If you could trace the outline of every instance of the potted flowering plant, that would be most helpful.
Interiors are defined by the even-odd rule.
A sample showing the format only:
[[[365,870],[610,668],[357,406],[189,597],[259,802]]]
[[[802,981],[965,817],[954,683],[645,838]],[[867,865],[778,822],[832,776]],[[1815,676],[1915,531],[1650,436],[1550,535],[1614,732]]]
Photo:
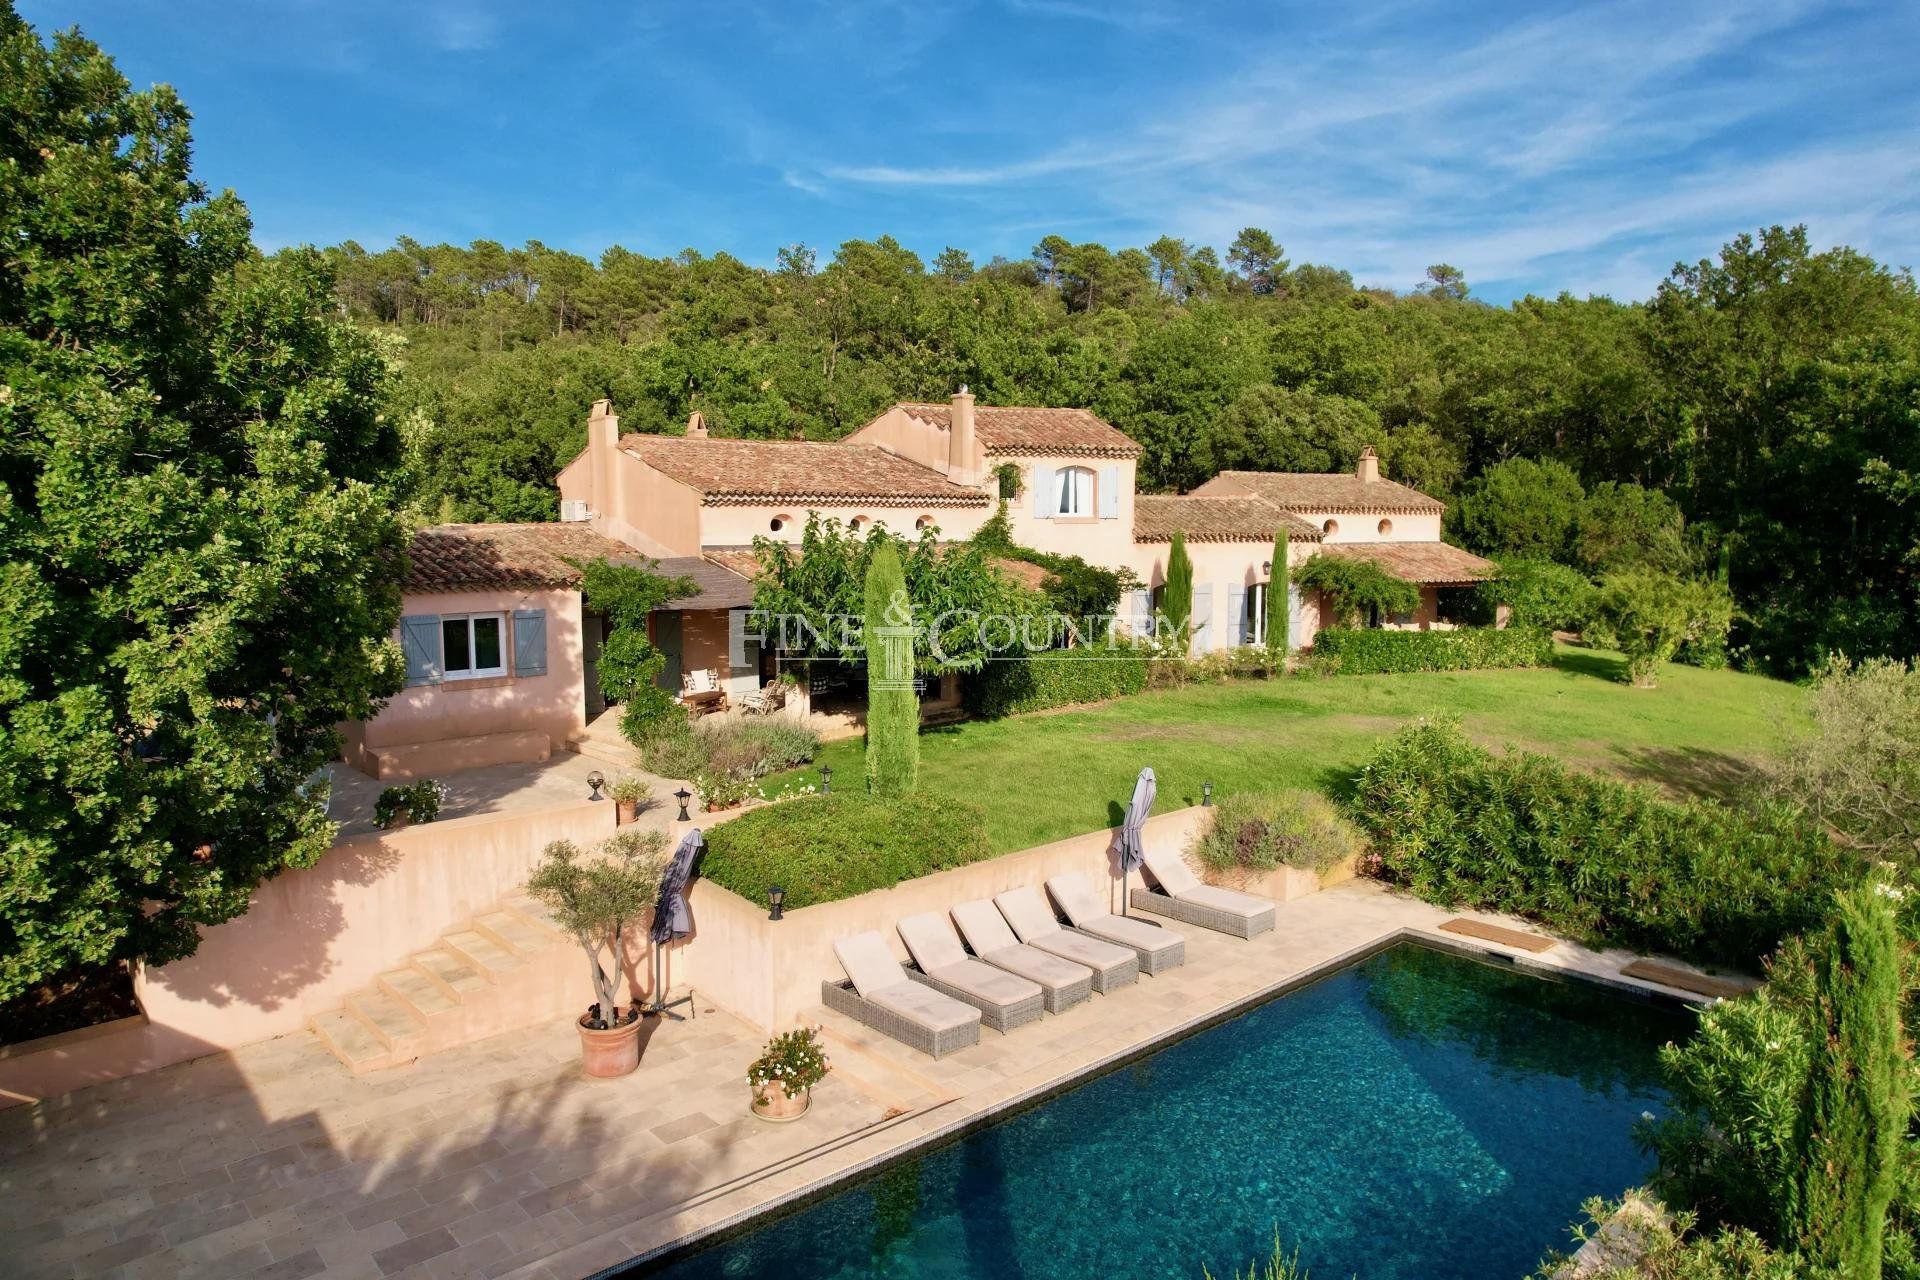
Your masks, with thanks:
[[[626,973],[626,942],[658,897],[665,864],[665,838],[662,833],[629,831],[612,836],[587,855],[569,840],[548,844],[526,890],[553,910],[555,921],[574,936],[587,954],[596,1001],[578,1020],[585,1075],[598,1078],[620,1077],[638,1068],[640,1010],[636,1001],[622,1007],[618,1000]]]
[[[623,825],[634,822],[637,818],[640,808],[652,799],[651,785],[641,776],[630,774],[624,774],[615,778],[607,788],[609,794],[616,805],[616,824]]]
[[[810,1107],[810,1090],[824,1078],[828,1070],[828,1063],[821,1046],[819,1027],[802,1027],[776,1036],[768,1041],[760,1057],[749,1067],[747,1076],[751,1091],[751,1111],[762,1118],[778,1122],[797,1120]]]

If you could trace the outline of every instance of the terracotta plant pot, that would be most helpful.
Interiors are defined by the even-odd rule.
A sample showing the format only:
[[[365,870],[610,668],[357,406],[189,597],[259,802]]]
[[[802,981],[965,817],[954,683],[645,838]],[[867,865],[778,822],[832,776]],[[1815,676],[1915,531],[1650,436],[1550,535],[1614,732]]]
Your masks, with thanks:
[[[637,820],[639,805],[637,801],[616,801],[616,817],[617,825],[629,824]]]
[[[636,1071],[639,1061],[639,1034],[641,1024],[637,1009],[630,1007],[626,1012],[631,1016],[627,1022],[604,1030],[593,1029],[586,1025],[590,1015],[582,1015],[578,1022],[581,1041],[583,1074],[593,1078],[617,1078]]]
[[[810,1106],[810,1089],[802,1091],[798,1096],[789,1097],[784,1087],[775,1081],[753,1087],[750,1108],[754,1115],[773,1122],[789,1122],[797,1119],[806,1113]]]

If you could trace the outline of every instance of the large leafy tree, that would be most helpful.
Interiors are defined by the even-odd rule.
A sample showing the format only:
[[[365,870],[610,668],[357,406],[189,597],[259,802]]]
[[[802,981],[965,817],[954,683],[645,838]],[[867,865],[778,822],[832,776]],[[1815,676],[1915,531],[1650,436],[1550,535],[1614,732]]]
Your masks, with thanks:
[[[7,5],[0,7],[0,498],[0,849],[0,999],[71,965],[133,956],[164,963],[194,950],[199,928],[241,914],[260,880],[320,858],[334,831],[308,781],[337,748],[336,724],[367,715],[400,684],[401,666],[388,637],[397,620],[403,535],[384,484],[400,457],[399,432],[383,410],[390,369],[375,341],[334,318],[333,280],[318,255],[298,252],[264,264],[251,249],[247,210],[231,193],[212,197],[191,177],[188,112],[167,87],[135,93],[100,49],[72,32],[44,45]]]

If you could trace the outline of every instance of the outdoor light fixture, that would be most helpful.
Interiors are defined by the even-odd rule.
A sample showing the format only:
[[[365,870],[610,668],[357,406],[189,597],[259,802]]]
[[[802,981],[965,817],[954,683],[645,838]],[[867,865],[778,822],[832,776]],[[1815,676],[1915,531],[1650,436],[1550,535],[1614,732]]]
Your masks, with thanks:
[[[832,772],[831,765],[823,765],[821,772],[821,790],[822,794],[830,793]]]
[[[1263,561],[1261,571],[1263,576],[1271,577],[1272,569],[1272,561]]]
[[[604,775],[599,770],[593,770],[586,776],[586,781],[590,788],[590,800],[598,801],[603,798],[600,793],[606,782]]]
[[[1212,800],[1211,800],[1213,785],[1211,781],[1205,781],[1203,784],[1203,807],[1211,806]]]
[[[783,919],[784,888],[777,885],[769,887],[767,894],[771,909],[769,919],[773,921],[777,921]]]
[[[674,795],[679,804],[678,820],[683,822],[690,821],[688,806],[693,794],[683,787],[675,792]]]

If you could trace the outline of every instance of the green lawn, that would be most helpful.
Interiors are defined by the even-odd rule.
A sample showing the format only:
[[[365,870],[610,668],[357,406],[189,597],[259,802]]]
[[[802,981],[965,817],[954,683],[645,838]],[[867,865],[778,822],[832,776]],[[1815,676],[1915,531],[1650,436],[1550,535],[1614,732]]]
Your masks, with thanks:
[[[1140,766],[1152,765],[1158,777],[1161,810],[1199,802],[1202,781],[1212,780],[1216,791],[1284,785],[1339,792],[1379,739],[1410,717],[1434,713],[1457,715],[1471,734],[1492,746],[1514,744],[1634,779],[1657,782],[1679,794],[1723,794],[1755,758],[1773,747],[1802,704],[1802,689],[1763,677],[1669,665],[1657,690],[1635,690],[1622,681],[1623,661],[1607,653],[1562,647],[1553,669],[1260,680],[1153,692],[1092,707],[967,723],[927,732],[921,738],[921,787],[982,806],[992,848],[1005,852],[1116,823]],[[863,786],[862,741],[856,738],[826,745],[814,766],[797,775],[812,781],[820,764],[832,765],[838,786]]]

